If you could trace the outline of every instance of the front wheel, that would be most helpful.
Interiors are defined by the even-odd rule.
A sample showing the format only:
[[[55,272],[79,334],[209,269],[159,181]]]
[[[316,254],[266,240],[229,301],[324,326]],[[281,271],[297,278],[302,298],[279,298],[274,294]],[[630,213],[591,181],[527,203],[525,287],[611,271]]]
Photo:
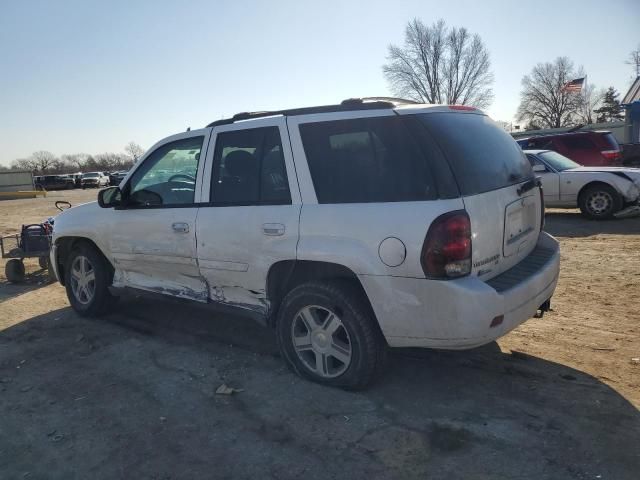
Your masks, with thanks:
[[[386,345],[377,325],[372,310],[359,290],[349,283],[338,282],[332,283],[311,282],[296,287],[285,297],[279,310],[276,327],[278,343],[282,355],[290,368],[299,375],[319,383],[350,389],[362,389],[374,381],[383,367],[386,350]]]
[[[71,252],[67,261],[65,269],[65,283],[68,299],[73,309],[82,316],[98,316],[106,312],[113,298],[108,289],[112,281],[112,271],[106,259],[93,246],[82,244]]]
[[[608,185],[601,184],[590,187],[581,194],[578,201],[582,214],[591,219],[608,219],[612,218],[614,214],[622,208],[623,202],[621,197],[615,189]]]

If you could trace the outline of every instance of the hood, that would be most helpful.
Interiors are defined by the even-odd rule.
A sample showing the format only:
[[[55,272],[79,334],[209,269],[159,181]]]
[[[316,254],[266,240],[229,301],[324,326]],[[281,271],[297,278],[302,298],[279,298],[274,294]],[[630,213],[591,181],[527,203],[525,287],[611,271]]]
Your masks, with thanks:
[[[632,179],[636,183],[640,183],[640,168],[616,167],[579,167],[567,170],[563,172],[574,172],[578,173],[582,172],[589,173],[598,172],[616,174],[623,174]]]
[[[91,202],[74,206],[66,210],[55,216],[55,232],[58,232],[67,226],[73,224],[80,222],[90,221],[93,218],[100,214],[101,207],[99,206],[97,201]]]

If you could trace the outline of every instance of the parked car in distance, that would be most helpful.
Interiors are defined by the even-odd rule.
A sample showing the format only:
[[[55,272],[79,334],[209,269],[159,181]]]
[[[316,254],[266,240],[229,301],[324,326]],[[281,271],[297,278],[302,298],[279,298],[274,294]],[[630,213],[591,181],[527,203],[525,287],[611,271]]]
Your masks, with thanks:
[[[122,180],[124,179],[128,172],[129,171],[117,171],[109,174],[109,177],[110,185],[119,185]]]
[[[622,154],[617,141],[610,131],[577,131],[557,134],[542,135],[516,140],[523,149],[532,149],[553,150],[583,166],[622,166]]]
[[[638,205],[640,198],[640,169],[619,167],[584,167],[554,151],[548,150],[525,150],[526,155],[530,162],[534,171],[541,179],[543,187],[545,205],[549,207],[562,208],[580,208],[582,214],[589,218],[596,219],[608,219],[629,207]]]
[[[72,189],[75,185],[73,180],[71,177],[64,175],[45,175],[43,176],[35,177],[34,182],[36,190],[57,190]]]
[[[97,188],[103,187],[109,185],[109,177],[102,172],[89,172],[82,175],[81,184],[83,189],[92,187]]]
[[[296,373],[320,383],[354,389],[364,387],[379,375],[387,346],[467,349],[491,342],[533,316],[548,310],[559,274],[559,242],[542,230],[544,215],[541,188],[526,157],[514,140],[483,113],[469,106],[426,105],[386,100],[350,99],[336,105],[238,115],[162,139],[145,154],[122,185],[100,191],[97,202],[74,207],[56,217],[51,260],[73,308],[82,316],[100,315],[112,304],[112,295],[131,289],[169,295],[242,312],[275,329],[283,359]]]
[[[81,188],[82,184],[82,175],[84,175],[80,172],[76,172],[68,175],[70,177],[74,180],[75,187],[77,188]]]

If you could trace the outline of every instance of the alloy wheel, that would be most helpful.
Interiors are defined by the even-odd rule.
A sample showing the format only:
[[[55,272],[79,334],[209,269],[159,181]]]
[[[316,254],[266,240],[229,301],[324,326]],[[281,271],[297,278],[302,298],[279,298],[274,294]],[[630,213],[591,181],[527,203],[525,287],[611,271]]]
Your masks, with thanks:
[[[75,257],[71,266],[71,274],[70,278],[72,291],[75,297],[81,304],[86,305],[90,303],[94,297],[95,293],[95,272],[93,266],[87,257],[82,255],[79,255]]]
[[[609,193],[605,191],[597,191],[588,197],[586,204],[589,211],[594,215],[599,216],[607,212],[611,208],[613,203],[613,199]]]
[[[293,345],[296,353],[301,362],[313,373],[324,378],[334,378],[344,373],[351,363],[352,355],[352,344],[349,334],[341,320],[335,312],[320,306],[313,305],[302,308],[295,317],[292,326],[291,333]]]

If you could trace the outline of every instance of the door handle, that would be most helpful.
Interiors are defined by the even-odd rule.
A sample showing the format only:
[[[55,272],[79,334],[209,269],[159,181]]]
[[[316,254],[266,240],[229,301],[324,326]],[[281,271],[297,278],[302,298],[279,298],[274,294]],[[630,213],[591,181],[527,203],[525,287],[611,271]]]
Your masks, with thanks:
[[[266,223],[262,225],[263,234],[269,236],[280,236],[284,235],[285,231],[285,225],[278,223]]]
[[[172,224],[172,228],[175,232],[180,233],[188,233],[189,231],[189,225],[188,223],[180,222],[176,222]]]

